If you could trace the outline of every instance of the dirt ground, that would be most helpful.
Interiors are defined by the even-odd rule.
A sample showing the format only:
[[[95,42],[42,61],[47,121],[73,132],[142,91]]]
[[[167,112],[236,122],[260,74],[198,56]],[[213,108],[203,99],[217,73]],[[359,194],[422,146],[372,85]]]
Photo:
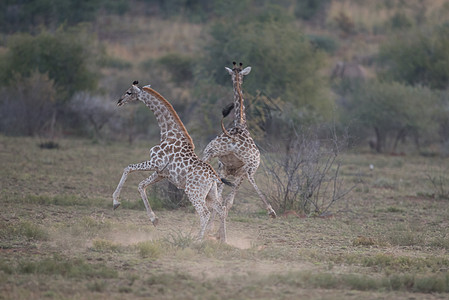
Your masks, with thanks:
[[[125,166],[129,163],[145,159],[145,147],[137,146],[130,150],[119,144],[96,144],[86,140],[61,140],[59,150],[39,149],[37,139],[0,137],[1,180],[0,239],[0,299],[287,299],[447,299],[449,295],[449,208],[447,199],[437,199],[433,185],[426,181],[426,174],[435,174],[449,163],[446,159],[437,158],[380,156],[369,154],[345,154],[342,173],[349,185],[357,181],[357,186],[351,194],[333,207],[332,214],[326,218],[302,217],[292,213],[282,214],[276,219],[269,219],[254,193],[247,185],[243,187],[228,218],[228,244],[222,244],[210,237],[201,243],[194,240],[200,225],[198,218],[190,206],[174,210],[155,210],[160,220],[156,228],[148,220],[137,191],[137,184],[145,175],[131,175],[121,195],[122,207],[112,211],[112,194]],[[367,168],[373,163],[374,171]]]

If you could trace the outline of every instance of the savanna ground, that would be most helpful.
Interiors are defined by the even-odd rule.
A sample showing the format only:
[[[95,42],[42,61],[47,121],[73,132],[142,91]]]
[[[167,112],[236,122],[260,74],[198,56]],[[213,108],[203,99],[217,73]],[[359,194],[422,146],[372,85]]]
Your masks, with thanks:
[[[59,149],[42,149],[38,146],[41,141],[34,138],[13,138],[0,136],[1,187],[0,230],[0,299],[123,299],[142,298],[165,299],[298,299],[302,298],[321,299],[443,299],[449,297],[449,200],[436,197],[439,193],[426,176],[439,176],[442,188],[448,188],[448,160],[435,157],[407,156],[389,156],[347,153],[343,155],[342,175],[348,185],[358,184],[353,192],[333,208],[333,216],[326,218],[300,218],[291,213],[273,220],[267,217],[253,191],[247,186],[239,193],[228,219],[228,244],[220,244],[213,240],[194,242],[199,223],[192,207],[156,211],[160,221],[156,228],[149,222],[137,191],[137,185],[147,174],[131,173],[121,195],[122,206],[116,211],[112,210],[112,194],[126,164],[146,160],[150,143],[129,145],[73,139],[58,139]],[[270,187],[264,185],[264,170],[258,170],[260,186],[266,192]]]

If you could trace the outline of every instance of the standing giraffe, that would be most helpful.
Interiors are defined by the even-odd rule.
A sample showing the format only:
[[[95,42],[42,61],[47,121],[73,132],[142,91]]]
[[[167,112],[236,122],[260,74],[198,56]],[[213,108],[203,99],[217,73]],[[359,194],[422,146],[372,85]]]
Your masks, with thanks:
[[[246,119],[243,96],[241,91],[241,87],[244,76],[250,73],[252,67],[247,67],[242,70],[242,64],[237,68],[235,61],[233,69],[225,68],[231,76],[234,90],[234,107],[235,111],[234,126],[228,131],[222,126],[224,132],[209,143],[206,147],[203,153],[203,161],[207,162],[214,157],[218,157],[218,172],[220,176],[227,176],[231,175],[235,178],[231,192],[225,200],[224,203],[228,212],[233,204],[236,193],[245,176],[254,188],[264,204],[270,217],[276,218],[276,214],[255,182],[254,176],[260,163],[260,153],[249,132],[246,125]],[[223,185],[219,183],[218,192],[221,198],[223,189]],[[224,117],[229,111],[227,113],[223,112]]]
[[[161,142],[150,149],[150,160],[135,164],[131,164],[126,167],[119,183],[113,195],[113,208],[115,209],[121,204],[118,200],[120,193],[129,173],[136,171],[153,171],[155,172],[137,186],[151,222],[157,226],[158,219],[150,206],[146,193],[146,188],[150,185],[166,178],[180,189],[184,189],[200,218],[200,231],[197,238],[202,239],[210,222],[209,206],[219,215],[221,222],[219,237],[222,242],[226,242],[226,207],[222,206],[222,202],[217,190],[217,183],[227,182],[221,180],[210,164],[201,161],[195,153],[193,142],[182,122],[170,103],[157,92],[149,86],[141,88],[137,86],[138,82],[134,81],[132,85],[118,101],[117,105],[121,106],[129,102],[140,100],[145,103],[156,116],[161,132]]]

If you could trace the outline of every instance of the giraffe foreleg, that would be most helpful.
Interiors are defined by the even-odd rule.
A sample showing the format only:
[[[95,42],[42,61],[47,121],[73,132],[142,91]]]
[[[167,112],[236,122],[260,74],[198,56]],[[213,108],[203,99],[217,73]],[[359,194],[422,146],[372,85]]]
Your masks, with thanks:
[[[137,171],[151,171],[155,169],[155,166],[150,162],[152,161],[146,161],[141,163],[128,165],[124,170],[122,176],[118,185],[112,196],[113,196],[113,208],[114,210],[118,208],[120,204],[118,200],[122,188],[130,172],[131,173]]]
[[[146,192],[146,188],[150,185],[159,181],[163,179],[163,177],[159,176],[156,172],[151,175],[151,176],[139,183],[138,188],[139,191],[142,199],[146,208],[147,213],[153,225],[156,226],[158,222],[158,219],[155,214],[152,210],[147,197]]]

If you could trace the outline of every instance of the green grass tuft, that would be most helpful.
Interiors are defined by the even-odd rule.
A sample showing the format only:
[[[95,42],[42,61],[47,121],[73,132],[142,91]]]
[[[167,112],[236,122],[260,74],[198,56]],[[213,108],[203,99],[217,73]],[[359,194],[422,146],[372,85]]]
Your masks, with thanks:
[[[152,260],[156,260],[157,259],[162,255],[164,251],[162,243],[159,241],[144,241],[146,242],[141,242],[136,245],[136,247],[141,257],[144,258]]]
[[[21,221],[18,223],[8,223],[0,221],[0,240],[12,240],[20,238],[24,238],[28,240],[48,240],[49,236],[48,232],[41,226],[37,224],[33,223],[29,221]]]
[[[82,259],[67,259],[63,257],[55,255],[54,257],[37,261],[23,260],[19,261],[16,272],[24,274],[55,275],[60,275],[64,277],[73,278],[117,278],[118,274],[117,271],[102,264],[88,264]]]

